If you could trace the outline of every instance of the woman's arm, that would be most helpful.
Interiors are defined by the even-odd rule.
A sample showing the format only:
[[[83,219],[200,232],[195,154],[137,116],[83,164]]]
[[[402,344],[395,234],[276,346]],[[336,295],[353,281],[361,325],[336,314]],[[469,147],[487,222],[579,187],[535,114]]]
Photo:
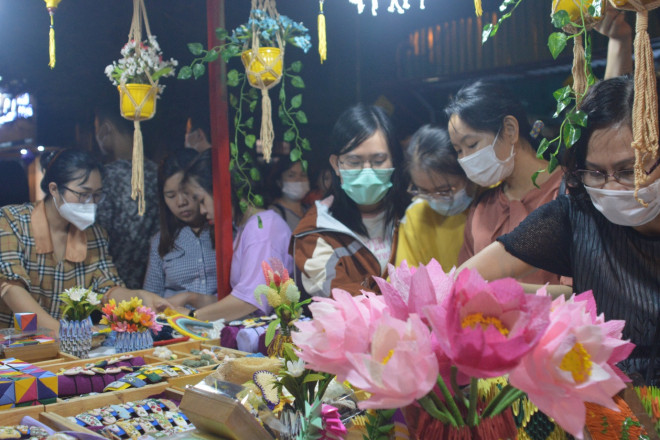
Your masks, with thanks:
[[[469,259],[458,268],[457,273],[466,268],[477,270],[483,278],[489,281],[506,277],[519,278],[523,277],[537,269],[507,252],[503,244],[497,241],[491,244]]]
[[[195,315],[196,318],[202,320],[214,320],[223,319],[229,321],[241,318],[257,310],[256,307],[230,294],[220,300],[210,305],[209,305],[196,310]]]
[[[11,285],[3,294],[2,299],[6,304],[14,313],[28,312],[37,313],[37,318],[38,326],[50,329],[54,331],[56,335],[59,333],[59,321],[54,318],[45,310],[38,303],[24,287],[17,285]]]
[[[614,8],[609,2],[605,2],[606,11],[603,18],[594,29],[605,36],[609,37],[606,66],[604,79],[611,78],[631,73],[633,72],[633,63],[632,50],[633,46],[632,27],[626,22],[624,11]]]
[[[190,306],[196,309],[198,309],[214,303],[217,301],[217,297],[214,293],[213,295],[201,294],[200,293],[187,291],[188,292],[181,292],[168,298],[168,301],[175,306],[180,307]]]

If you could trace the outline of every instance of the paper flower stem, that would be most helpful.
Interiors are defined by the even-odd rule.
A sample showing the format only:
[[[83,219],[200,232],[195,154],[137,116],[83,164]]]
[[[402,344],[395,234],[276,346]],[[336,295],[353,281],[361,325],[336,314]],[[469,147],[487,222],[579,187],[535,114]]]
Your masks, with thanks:
[[[458,385],[457,376],[458,372],[458,368],[455,366],[451,366],[451,375],[450,382],[452,389],[454,393],[455,399],[460,399],[465,406],[467,407],[469,404],[468,400],[464,396],[462,391]]]
[[[439,410],[447,414],[450,414],[448,409],[443,400],[432,390],[426,395],[431,398],[434,403]]]
[[[435,405],[432,398],[427,395],[418,400],[423,409],[431,416],[445,424],[449,424],[454,427],[458,427],[457,423],[450,414],[445,413],[439,410]]]
[[[470,383],[469,405],[468,406],[467,422],[468,426],[474,426],[478,425],[479,419],[476,409],[477,405],[478,391],[478,379],[472,376]]]
[[[445,383],[441,375],[438,375],[437,384],[441,391],[445,400],[449,410],[456,422],[459,428],[465,425],[464,421],[457,406],[455,401]]]
[[[508,384],[507,384],[487,406],[482,413],[482,418],[491,417],[499,414],[516,400],[522,397],[525,393]]]

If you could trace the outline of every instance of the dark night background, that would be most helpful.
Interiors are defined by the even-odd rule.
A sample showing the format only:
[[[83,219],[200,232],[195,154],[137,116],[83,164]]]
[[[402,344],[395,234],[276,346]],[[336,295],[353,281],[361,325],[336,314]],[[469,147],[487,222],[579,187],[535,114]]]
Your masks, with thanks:
[[[278,0],[277,7],[279,12],[305,24],[311,31],[313,47],[307,54],[287,45],[287,63],[297,58],[304,62],[302,76],[306,84],[303,94],[303,108],[310,120],[303,134],[312,139],[312,148],[321,149],[338,114],[348,106],[358,101],[373,102],[383,94],[394,106],[393,118],[403,136],[432,119],[442,124],[442,108],[447,95],[458,88],[465,79],[483,75],[507,74],[530,66],[525,61],[529,50],[546,52],[545,41],[548,33],[550,1],[540,10],[538,0],[526,1],[507,24],[511,36],[499,35],[487,44],[499,50],[500,68],[466,74],[456,73],[441,76],[409,73],[410,63],[402,60],[401,54],[412,31],[439,23],[474,16],[473,2],[469,0],[426,0],[426,10],[419,11],[419,0],[410,0],[411,8],[403,15],[387,12],[388,0],[380,0],[378,15],[373,17],[367,8],[360,16],[349,0],[326,0],[324,8],[327,22],[328,60],[321,66],[317,51],[317,0]],[[36,95],[38,104],[38,126],[37,143],[49,146],[93,145],[92,108],[101,103],[118,104],[117,91],[103,73],[105,66],[119,57],[119,50],[126,43],[132,12],[132,2],[128,0],[62,0],[55,14],[57,65],[52,71],[48,66],[48,41],[49,19],[43,0],[0,0],[0,88],[25,90]],[[190,113],[208,114],[208,76],[195,81],[167,78],[161,81],[166,87],[153,120],[142,123],[146,153],[153,158],[182,145],[185,121]],[[152,33],[157,36],[165,58],[176,58],[181,65],[190,63],[192,56],[185,45],[190,42],[201,42],[206,46],[206,0],[145,0]],[[524,80],[509,79],[521,93],[550,105],[537,111],[543,113],[553,106],[551,91],[561,86],[568,73],[566,68],[541,72]],[[249,0],[225,0],[226,26],[229,30],[247,20],[250,4]],[[500,1],[484,1],[484,11],[496,11]],[[532,26],[534,38],[520,33],[523,25]],[[457,47],[466,36],[459,33],[451,43]],[[537,29],[542,22],[545,26],[536,38]],[[470,38],[479,38],[477,29]],[[537,47],[530,48],[530,41],[530,37]]]

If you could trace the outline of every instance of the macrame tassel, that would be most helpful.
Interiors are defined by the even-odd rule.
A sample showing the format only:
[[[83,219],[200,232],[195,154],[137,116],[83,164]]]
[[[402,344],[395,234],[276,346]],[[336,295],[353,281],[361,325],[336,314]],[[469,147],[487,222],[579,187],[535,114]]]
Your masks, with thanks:
[[[319,46],[318,50],[319,52],[321,65],[327,58],[327,52],[326,29],[326,23],[324,14],[323,9],[324,0],[320,0],[320,9],[318,17],[318,34]]]
[[[658,153],[658,103],[656,79],[653,55],[648,32],[648,10],[637,11],[636,26],[636,34],[634,42],[635,64],[634,82],[635,96],[633,107],[633,116],[632,120],[633,138],[632,146],[635,151],[635,199],[645,207],[649,205],[638,197],[638,191],[641,183],[646,182],[647,176],[644,167],[645,163],[656,158]]]
[[[54,12],[51,10],[49,10],[50,19],[49,42],[49,66],[52,70],[55,66],[56,61],[55,42],[54,19],[53,20]]]
[[[143,139],[139,120],[134,120],[134,127],[133,151],[132,162],[132,171],[131,186],[132,188],[131,197],[134,201],[137,197],[138,203],[138,213],[141,217],[145,211],[144,186],[143,150]]]
[[[578,97],[583,96],[587,88],[587,79],[585,71],[585,51],[583,43],[583,39],[581,34],[577,34],[574,38],[573,56],[574,55],[572,70],[573,82],[573,89]]]
[[[274,132],[272,123],[271,102],[267,89],[261,89],[262,95],[262,121],[260,135],[262,146],[264,159],[266,163],[270,162],[271,155],[274,136]]]
[[[481,0],[474,0],[475,10],[476,15],[480,17],[483,13],[482,4]]]

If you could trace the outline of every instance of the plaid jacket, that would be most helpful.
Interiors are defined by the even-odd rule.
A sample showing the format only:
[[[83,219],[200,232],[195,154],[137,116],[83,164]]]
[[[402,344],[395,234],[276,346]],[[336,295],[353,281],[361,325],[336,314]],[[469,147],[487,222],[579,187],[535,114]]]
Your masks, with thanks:
[[[65,289],[77,286],[88,288],[103,294],[111,287],[123,284],[108,253],[108,240],[105,231],[96,223],[82,232],[70,224],[66,252],[63,261],[56,261],[46,215],[44,201],[35,204],[11,205],[0,208],[0,289],[3,293],[7,284],[17,284],[27,289],[45,310],[55,318],[59,318],[61,302],[58,295]],[[9,326],[12,322],[12,313],[4,303],[0,300],[0,326]]]

